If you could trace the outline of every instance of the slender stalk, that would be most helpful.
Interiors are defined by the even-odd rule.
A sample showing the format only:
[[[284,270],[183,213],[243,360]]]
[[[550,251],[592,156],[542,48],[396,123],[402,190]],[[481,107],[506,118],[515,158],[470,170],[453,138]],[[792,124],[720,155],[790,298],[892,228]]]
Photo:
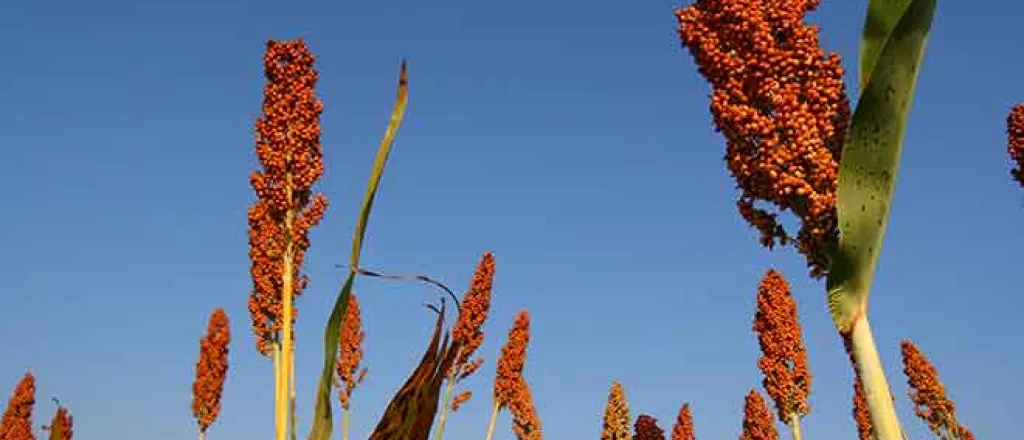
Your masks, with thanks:
[[[435,434],[435,440],[442,440],[446,422],[448,411],[452,397],[455,383],[455,376],[454,372],[447,378],[447,384],[445,393],[443,398],[439,416],[438,417],[438,427]]]
[[[860,376],[867,402],[874,433],[877,440],[903,440],[903,433],[895,409],[889,385],[883,369],[867,317],[863,314],[853,323],[851,338],[851,344],[856,368]]]
[[[800,419],[799,415],[793,414],[791,418],[791,432],[794,440],[802,440],[801,426]]]
[[[282,412],[281,401],[281,396],[282,386],[281,388],[283,370],[282,367],[283,357],[281,351],[281,346],[280,339],[274,342],[273,362],[274,372],[274,397],[275,419],[275,437],[277,434],[276,428],[280,422],[280,417]]]
[[[290,382],[289,386],[290,390],[290,426],[291,434],[290,436],[291,440],[297,440],[296,417],[296,397],[295,374],[294,368],[290,368]],[[294,346],[293,348],[292,358],[294,359]]]
[[[279,389],[276,425],[276,440],[286,440],[289,423],[288,405],[289,401],[288,384],[292,374],[293,364],[293,316],[294,258],[295,244],[292,236],[296,214],[294,209],[289,209],[285,214],[284,224],[285,236],[285,243],[282,261],[281,298],[283,309],[281,318],[282,322],[281,349],[283,360],[281,367],[282,371],[282,377],[278,383]],[[285,174],[285,200],[293,200],[293,177],[290,172]],[[290,154],[286,162],[291,162]]]
[[[496,426],[497,421],[497,417],[500,411],[501,407],[499,403],[495,402],[492,412],[485,440],[491,440]]]
[[[347,407],[342,410],[342,440],[348,440],[349,436],[350,415],[350,411]]]
[[[198,440],[205,440],[206,436],[205,431],[200,431],[198,435]]]

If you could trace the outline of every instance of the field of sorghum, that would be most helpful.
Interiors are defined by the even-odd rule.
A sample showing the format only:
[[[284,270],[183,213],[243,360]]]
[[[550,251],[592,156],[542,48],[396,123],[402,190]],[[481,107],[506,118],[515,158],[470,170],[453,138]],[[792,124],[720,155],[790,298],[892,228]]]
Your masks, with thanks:
[[[858,66],[821,47],[817,30],[804,21],[820,0],[700,0],[675,12],[681,43],[711,88],[709,104],[715,127],[725,141],[725,166],[738,187],[737,213],[758,232],[762,247],[792,247],[806,259],[807,276],[825,281],[830,312],[837,331],[833,342],[846,348],[852,370],[850,414],[858,433],[816,433],[803,431],[801,421],[812,412],[808,400],[814,380],[796,304],[788,280],[803,273],[783,274],[766,264],[761,283],[748,293],[757,299],[750,326],[762,352],[756,364],[763,378],[740,400],[744,415],[737,430],[742,440],[817,437],[897,440],[907,437],[893,401],[910,398],[917,416],[939,440],[974,439],[925,352],[910,340],[900,342],[904,378],[886,377],[868,317],[868,298],[885,232],[897,174],[903,135],[937,0],[870,1]],[[459,423],[459,407],[474,399],[490,404],[490,418],[480,426],[485,439],[492,440],[500,417],[509,417],[514,435],[521,440],[543,439],[543,418],[534,405],[531,376],[543,371],[544,365],[528,365],[532,317],[527,309],[517,310],[507,334],[487,335],[502,344],[499,357],[487,363],[479,350],[484,342],[483,326],[492,314],[491,299],[498,258],[493,253],[482,253],[465,289],[453,289],[425,275],[389,273],[359,266],[374,199],[408,102],[409,77],[405,63],[400,68],[396,101],[359,212],[349,260],[324,332],[323,363],[319,371],[311,426],[298,426],[296,411],[295,326],[298,300],[309,281],[303,269],[311,231],[332,206],[317,187],[324,170],[316,58],[306,40],[268,41],[264,59],[265,88],[253,146],[261,167],[248,176],[255,196],[248,213],[252,288],[247,300],[253,340],[230,332],[229,318],[221,307],[210,312],[207,330],[199,342],[191,407],[200,440],[206,437],[222,411],[221,398],[233,351],[255,349],[273,369],[275,440],[365,437],[377,440],[441,440],[449,423]],[[365,335],[355,282],[365,278],[420,283],[441,293],[428,307],[438,320],[417,364],[391,400],[371,433],[351,431],[352,395],[369,391],[360,386],[369,371],[363,360]],[[681,401],[673,411],[656,416],[629,406],[628,382],[609,379],[605,413],[593,417],[603,440],[694,439],[700,425],[690,410],[701,403]],[[0,440],[73,439],[73,410],[58,403],[54,415],[33,414],[38,394],[33,374],[27,372],[14,386],[0,424]],[[1013,163],[1008,181],[1024,186],[1024,106],[1013,107],[1006,120],[1008,153]],[[482,367],[496,371],[488,394],[474,396],[465,385]],[[844,70],[857,68],[860,96],[852,100],[843,79]],[[911,392],[905,396],[890,392],[890,380],[905,380]],[[778,216],[791,212],[798,220],[797,230],[785,227]],[[43,434],[35,428],[45,416]]]

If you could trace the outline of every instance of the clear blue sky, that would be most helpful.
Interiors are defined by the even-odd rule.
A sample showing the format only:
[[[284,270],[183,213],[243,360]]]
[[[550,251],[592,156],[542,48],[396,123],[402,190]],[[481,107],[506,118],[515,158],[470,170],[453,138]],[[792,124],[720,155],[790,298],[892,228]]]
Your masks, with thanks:
[[[0,185],[2,192],[0,332],[8,337],[0,363],[0,400],[28,368],[39,377],[37,425],[49,420],[55,395],[72,409],[78,439],[183,439],[195,433],[188,405],[198,339],[214,306],[229,312],[235,337],[222,415],[210,432],[210,439],[269,438],[272,425],[271,365],[255,354],[246,305],[249,282],[245,212],[253,197],[246,175],[255,168],[252,126],[260,107],[265,39],[305,37],[320,60],[326,171],[321,187],[333,204],[313,234],[307,269],[313,281],[300,302],[297,357],[300,422],[305,436],[321,354],[322,327],[342,277],[357,207],[392,102],[400,56],[410,61],[411,104],[373,215],[364,261],[368,267],[427,273],[463,290],[481,252],[494,251],[498,262],[493,314],[486,327],[488,363],[470,383],[476,398],[450,422],[450,438],[482,438],[495,355],[518,308],[529,307],[535,320],[528,370],[548,439],[597,438],[609,383],[623,381],[634,412],[651,412],[668,428],[681,402],[692,401],[698,437],[708,439],[738,436],[743,394],[759,383],[756,340],[750,329],[756,283],[768,267],[779,268],[792,280],[806,333],[814,382],[806,430],[812,438],[855,438],[850,413],[850,370],[825,308],[822,283],[810,281],[795,251],[765,252],[735,211],[733,184],[722,163],[723,141],[710,127],[706,84],[675,37],[674,1],[629,2],[444,0],[433,1],[98,1],[5,0],[0,8],[0,35],[6,57],[0,64]],[[910,337],[936,362],[965,422],[982,439],[1011,439],[1024,430],[1019,412],[1024,354],[1018,339],[1024,192],[1009,179],[1003,122],[1012,102],[1024,101],[1024,59],[1018,57],[1024,36],[1015,30],[1024,9],[1017,1],[988,2],[988,6],[941,0],[906,139],[891,224],[871,303],[872,324],[911,439],[927,437],[906,399],[898,352],[899,338]],[[436,296],[422,287],[361,280],[357,286],[364,304],[370,374],[355,396],[353,438],[364,438],[421,353],[433,318],[420,305]],[[841,54],[852,74],[865,2],[827,0],[813,19],[822,25],[824,46]],[[513,438],[503,420],[497,439]]]

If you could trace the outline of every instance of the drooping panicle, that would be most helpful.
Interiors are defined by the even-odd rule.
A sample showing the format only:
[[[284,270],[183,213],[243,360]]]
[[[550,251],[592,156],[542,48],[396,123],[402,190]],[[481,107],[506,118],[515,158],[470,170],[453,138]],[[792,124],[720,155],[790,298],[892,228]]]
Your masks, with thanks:
[[[683,404],[678,413],[672,432],[671,439],[674,440],[695,440],[694,428],[693,423],[692,416],[689,404]]]
[[[519,440],[542,440],[540,420],[536,412],[530,388],[523,374],[526,358],[526,350],[530,337],[530,324],[529,313],[525,310],[521,310],[517,315],[513,326],[509,332],[508,339],[502,348],[500,357],[498,361],[494,387],[495,400],[499,408],[507,408],[513,417],[513,428]]]
[[[623,388],[620,382],[616,381],[612,383],[609,395],[603,418],[603,426],[601,436],[601,440],[631,440],[632,438],[630,427],[631,420],[629,405]]]
[[[646,414],[640,414],[635,422],[634,427],[635,434],[634,435],[634,440],[665,440],[665,432],[658,424],[657,419],[650,415]]]
[[[1014,106],[1007,117],[1007,125],[1008,149],[1010,157],[1014,164],[1010,175],[1022,186],[1024,186],[1024,102]]]
[[[199,358],[196,364],[195,380],[193,384],[193,390],[192,413],[198,425],[200,432],[205,432],[218,416],[220,411],[222,394],[229,366],[228,360],[230,339],[230,323],[227,315],[222,308],[217,308],[210,317],[206,334],[200,340]]]
[[[33,431],[33,410],[35,403],[35,378],[31,373],[26,373],[16,386],[7,404],[6,409],[0,422],[0,440],[36,440]]]
[[[341,407],[347,410],[350,406],[351,395],[365,376],[367,369],[360,367],[364,352],[363,343],[366,334],[362,329],[361,310],[354,290],[349,297],[349,303],[341,332],[339,354],[335,364],[337,385]]]
[[[901,350],[904,366],[904,372],[908,379],[909,395],[915,406],[917,416],[927,423],[931,431],[941,438],[947,438],[951,436],[960,440],[964,440],[974,435],[964,426],[958,423],[955,405],[947,396],[945,388],[939,378],[937,370],[928,358],[912,342],[905,340],[901,342]]]
[[[761,395],[755,390],[751,390],[745,398],[744,409],[743,430],[739,440],[779,440],[779,436],[771,409]]]
[[[801,327],[798,317],[797,304],[791,294],[790,285],[780,273],[774,270],[769,270],[760,282],[757,295],[757,308],[754,324],[762,354],[758,361],[758,366],[763,374],[763,386],[769,396],[773,399],[780,421],[787,424],[793,422],[794,417],[802,417],[810,411],[808,400],[811,381]]]
[[[249,308],[259,351],[268,356],[282,327],[282,296],[286,266],[291,279],[291,298],[301,294],[308,279],[299,273],[309,244],[307,232],[320,221],[327,207],[327,199],[320,193],[314,194],[311,188],[323,173],[320,120],[323,105],[313,92],[319,76],[314,69],[314,57],[302,39],[288,42],[269,41],[264,58],[265,84],[262,115],[256,123],[256,155],[263,169],[250,174],[250,182],[257,196],[248,213],[250,254],[253,285],[249,300]]]
[[[716,128],[726,139],[726,165],[742,192],[737,203],[741,215],[761,233],[761,243],[768,248],[794,241],[777,218],[779,213],[791,211],[800,219],[801,225],[795,240],[798,250],[805,255],[812,276],[821,277],[828,272],[830,249],[837,240],[836,196],[838,183],[838,164],[851,113],[843,79],[843,70],[838,54],[825,54],[819,46],[818,28],[804,24],[804,15],[816,8],[820,0],[698,0],[694,4],[676,11],[681,39],[712,88],[710,108]],[[774,205],[775,210],[756,206],[759,202]]]

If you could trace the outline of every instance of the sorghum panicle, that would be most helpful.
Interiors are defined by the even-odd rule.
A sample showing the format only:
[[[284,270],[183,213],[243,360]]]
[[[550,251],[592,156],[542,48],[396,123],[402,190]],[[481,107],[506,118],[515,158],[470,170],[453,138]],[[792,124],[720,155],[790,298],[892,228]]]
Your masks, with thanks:
[[[603,421],[603,427],[600,440],[628,440],[632,439],[630,428],[631,415],[622,384],[615,380],[612,384],[604,414]]]
[[[671,440],[695,440],[694,428],[693,423],[692,416],[689,404],[683,404],[677,416],[672,432]]]
[[[486,251],[481,258],[473,275],[469,289],[463,297],[460,306],[458,318],[452,330],[452,337],[454,342],[460,344],[461,348],[457,361],[452,365],[460,379],[468,376],[482,365],[483,359],[479,358],[472,361],[470,359],[482,344],[484,339],[482,327],[489,315],[495,269],[495,261],[492,253]]]
[[[320,221],[327,207],[327,199],[321,194],[313,194],[312,187],[323,173],[320,118],[324,106],[313,93],[319,74],[313,69],[314,57],[302,39],[288,42],[269,41],[264,57],[266,83],[264,91],[263,113],[256,123],[256,155],[263,168],[250,174],[250,182],[258,198],[248,211],[250,253],[253,288],[248,302],[259,351],[266,355],[271,352],[274,339],[281,328],[283,263],[289,248],[293,275],[292,297],[300,295],[307,283],[307,278],[299,272],[309,245],[307,232]]]
[[[811,380],[808,367],[806,350],[803,342],[802,331],[798,318],[797,305],[791,294],[789,284],[781,274],[774,270],[768,270],[758,287],[757,308],[754,324],[762,354],[758,361],[758,366],[763,374],[763,385],[767,393],[774,401],[779,419],[784,423],[790,423],[793,417],[801,417],[811,411],[808,402]]]
[[[1011,171],[1011,175],[1020,185],[1024,186],[1024,103],[1015,105],[1007,117],[1008,150],[1010,157],[1014,162],[1014,167]]]
[[[230,338],[230,325],[227,315],[222,308],[217,308],[210,317],[206,334],[200,341],[200,349],[199,358],[196,364],[195,380],[193,386],[192,412],[197,422],[200,432],[205,432],[209,426],[213,423],[219,414],[223,389],[228,369],[228,361]]]
[[[343,326],[341,330],[339,353],[335,365],[340,404],[343,409],[349,409],[351,396],[355,389],[359,385],[367,370],[364,368],[360,370],[361,361],[364,353],[363,344],[365,333],[362,329],[360,306],[354,291],[350,293],[349,301]]]
[[[966,427],[958,424],[954,402],[947,397],[945,389],[939,378],[937,370],[927,357],[912,342],[905,340],[900,343],[904,366],[904,372],[908,379],[909,395],[915,406],[915,411],[918,416],[927,423],[932,432],[941,438],[945,435],[953,435],[962,440],[973,436]]]
[[[49,426],[45,428],[55,434],[56,440],[73,440],[73,419],[66,408],[62,406],[59,406],[54,415]]]
[[[701,74],[712,86],[710,109],[717,129],[726,139],[726,164],[742,192],[737,203],[741,215],[761,232],[761,243],[768,248],[793,241],[777,218],[779,212],[792,211],[802,222],[795,241],[799,251],[806,256],[812,276],[821,277],[827,273],[829,252],[837,238],[836,198],[839,159],[851,113],[843,79],[843,70],[838,54],[826,55],[820,47],[817,28],[804,23],[805,14],[815,9],[821,0],[699,0],[690,6],[676,11],[681,40],[693,56]],[[755,207],[757,201],[774,204],[778,212]]]
[[[529,313],[525,310],[521,310],[517,315],[513,326],[510,330],[507,341],[502,349],[498,364],[494,387],[495,402],[502,408],[508,408],[513,417],[513,427],[519,440],[541,440],[541,426],[534,405],[531,391],[523,375],[526,357],[526,350],[530,336],[530,324]]]
[[[761,395],[755,390],[751,390],[745,398],[744,411],[743,430],[739,440],[778,440],[779,436],[771,410]]]
[[[634,438],[636,440],[665,440],[665,432],[659,425],[658,427],[657,419],[647,414],[642,414],[638,416],[634,426],[635,433]]]
[[[451,403],[451,412],[457,412],[462,405],[470,400],[472,396],[472,391],[467,390],[460,393],[454,397]]]
[[[35,379],[32,374],[26,373],[17,385],[8,401],[6,409],[0,422],[0,440],[36,440],[33,431],[32,413],[35,403]]]

